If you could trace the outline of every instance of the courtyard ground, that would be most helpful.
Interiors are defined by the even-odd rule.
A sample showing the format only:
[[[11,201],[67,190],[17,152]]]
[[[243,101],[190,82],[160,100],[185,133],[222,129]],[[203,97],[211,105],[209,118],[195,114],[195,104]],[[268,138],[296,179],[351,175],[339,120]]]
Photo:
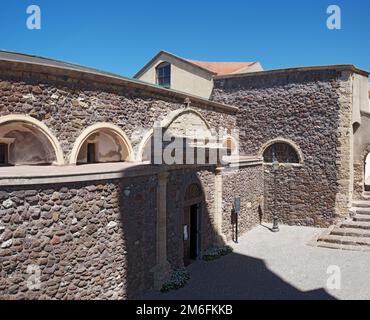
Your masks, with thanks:
[[[144,299],[240,299],[370,299],[370,252],[363,252],[336,250],[316,247],[307,245],[314,237],[321,233],[325,229],[291,226],[281,226],[279,233],[273,233],[265,226],[258,226],[240,238],[238,244],[232,244],[235,252],[217,260],[209,262],[203,261],[198,261],[189,266],[191,279],[186,287],[166,293],[150,292],[144,295]],[[332,274],[327,274],[329,266],[336,266],[340,268],[341,284],[341,289],[327,289],[327,281]],[[337,271],[337,267],[331,267]]]

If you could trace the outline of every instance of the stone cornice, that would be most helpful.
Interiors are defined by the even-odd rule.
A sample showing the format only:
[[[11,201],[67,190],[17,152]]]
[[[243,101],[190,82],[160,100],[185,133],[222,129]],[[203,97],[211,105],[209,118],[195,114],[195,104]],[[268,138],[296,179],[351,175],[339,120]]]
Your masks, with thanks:
[[[0,186],[38,185],[43,184],[77,183],[90,181],[109,180],[146,176],[165,175],[170,171],[193,169],[193,170],[206,169],[214,170],[215,166],[210,164],[200,165],[153,165],[146,163],[124,162],[118,163],[105,163],[74,166],[50,166],[46,167],[32,166],[6,167],[0,168]]]
[[[352,65],[343,64],[345,65],[337,65],[319,66],[299,67],[279,69],[261,71],[248,73],[233,74],[229,75],[215,76],[214,79],[217,80],[228,79],[263,76],[270,75],[275,75],[293,73],[299,72],[316,71],[325,71],[329,70],[340,71],[348,71],[362,75],[368,77],[370,73],[366,71],[362,70]]]

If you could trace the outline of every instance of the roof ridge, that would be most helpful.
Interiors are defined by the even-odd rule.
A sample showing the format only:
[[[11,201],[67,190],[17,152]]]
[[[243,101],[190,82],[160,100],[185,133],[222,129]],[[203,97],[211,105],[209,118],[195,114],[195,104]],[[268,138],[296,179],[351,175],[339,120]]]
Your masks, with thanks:
[[[257,62],[255,61],[212,61],[202,60],[198,60],[183,58],[183,59],[194,62],[198,62],[213,63],[247,63],[249,64]]]

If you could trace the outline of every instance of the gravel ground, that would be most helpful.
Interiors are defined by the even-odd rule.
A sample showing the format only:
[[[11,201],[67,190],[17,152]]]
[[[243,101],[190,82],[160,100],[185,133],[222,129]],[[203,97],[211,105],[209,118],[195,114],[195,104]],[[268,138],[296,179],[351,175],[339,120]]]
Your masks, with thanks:
[[[345,251],[315,247],[307,245],[314,237],[321,233],[324,229],[290,226],[280,226],[280,232],[274,234],[265,226],[258,226],[240,238],[238,244],[232,244],[235,252],[217,260],[209,262],[198,261],[189,266],[191,279],[186,287],[166,293],[154,292],[149,292],[143,296],[143,299],[211,299],[344,299],[370,299],[370,252]],[[331,270],[340,270],[340,289],[328,288],[327,283],[332,274],[327,273],[330,266],[336,266]]]

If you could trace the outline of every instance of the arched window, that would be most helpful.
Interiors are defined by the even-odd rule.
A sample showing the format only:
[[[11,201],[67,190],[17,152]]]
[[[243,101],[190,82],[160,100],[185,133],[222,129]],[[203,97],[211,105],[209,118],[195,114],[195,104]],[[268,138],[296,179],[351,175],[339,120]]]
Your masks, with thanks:
[[[161,62],[156,68],[156,80],[157,84],[161,86],[166,88],[170,88],[171,82],[171,65],[167,62]]]
[[[277,142],[268,146],[263,153],[263,158],[265,163],[271,163],[275,161],[277,161],[280,163],[299,163],[299,156],[296,150],[290,144],[282,142]]]
[[[0,118],[0,166],[38,165],[63,164],[63,155],[57,140],[51,133],[47,127],[42,123],[35,119],[27,116],[17,115],[8,115]]]
[[[78,154],[77,161],[78,164],[89,163],[117,162],[125,161],[128,157],[128,150],[121,138],[114,132],[110,130],[106,130],[102,129],[102,130],[96,132],[87,137],[85,141],[82,145],[80,150]]]
[[[125,133],[117,126],[107,123],[99,123],[88,128],[81,134],[77,140],[71,153],[70,160],[70,164],[87,164],[94,163],[117,162],[121,162],[129,160],[132,153],[132,147]]]

